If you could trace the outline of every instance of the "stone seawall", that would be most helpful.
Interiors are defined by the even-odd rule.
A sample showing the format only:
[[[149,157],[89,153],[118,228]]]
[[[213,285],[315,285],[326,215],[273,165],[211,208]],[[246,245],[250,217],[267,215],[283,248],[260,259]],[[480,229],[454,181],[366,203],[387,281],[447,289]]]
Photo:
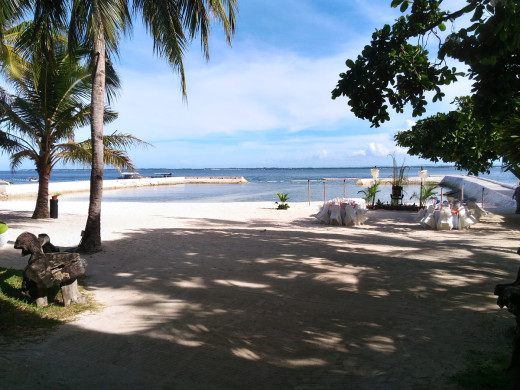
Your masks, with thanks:
[[[114,180],[103,180],[103,190],[143,187],[157,186],[187,184],[244,184],[248,182],[244,177],[161,177],[157,178],[120,179]],[[25,197],[36,198],[38,189],[38,183],[31,183],[29,184],[5,185],[0,185],[0,200],[6,200]],[[90,191],[90,181],[84,180],[85,181],[63,182],[53,182],[49,183],[49,196],[58,193],[62,194],[84,192]]]

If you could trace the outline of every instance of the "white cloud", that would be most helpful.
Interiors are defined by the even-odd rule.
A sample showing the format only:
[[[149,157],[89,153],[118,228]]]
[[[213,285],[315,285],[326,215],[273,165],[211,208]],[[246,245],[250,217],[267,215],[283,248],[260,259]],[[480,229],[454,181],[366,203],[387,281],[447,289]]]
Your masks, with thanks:
[[[314,157],[319,159],[323,159],[327,158],[328,154],[327,150],[323,149],[314,154]]]
[[[417,121],[412,120],[408,120],[406,121],[407,123],[407,129],[409,129],[414,126],[415,126],[416,122]]]
[[[380,143],[369,142],[368,147],[367,154],[373,156],[378,156],[378,157],[382,156],[386,156],[390,153],[390,149],[385,145],[384,145]]]
[[[182,102],[178,86],[177,76],[171,73],[163,74],[138,74],[123,70],[124,91],[116,106],[120,113],[118,127],[148,141],[170,140],[182,138],[201,138],[211,133],[232,134],[238,131],[264,131],[276,129],[287,129],[294,132],[309,128],[326,128],[352,117],[344,99],[332,100],[331,93],[341,72],[346,54],[328,58],[312,59],[292,54],[282,56],[278,53],[250,52],[232,54],[223,62],[210,66],[204,63],[201,67],[187,71],[188,95],[188,105]]]

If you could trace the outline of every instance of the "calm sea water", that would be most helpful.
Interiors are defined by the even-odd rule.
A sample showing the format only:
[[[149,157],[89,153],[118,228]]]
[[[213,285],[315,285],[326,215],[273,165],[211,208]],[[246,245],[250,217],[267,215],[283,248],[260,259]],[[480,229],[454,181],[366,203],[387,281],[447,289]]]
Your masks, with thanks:
[[[364,188],[356,185],[354,180],[329,180],[321,180],[325,178],[347,179],[352,178],[371,178],[370,167],[364,168],[342,168],[244,169],[138,169],[139,173],[144,176],[153,176],[157,173],[171,173],[175,176],[240,176],[248,180],[248,184],[188,185],[162,186],[120,190],[108,190],[104,192],[104,201],[173,202],[228,202],[277,201],[276,192],[288,193],[290,201],[300,202],[308,201],[308,187],[310,183],[311,200],[316,201],[338,197],[362,197],[358,192]],[[90,171],[85,169],[57,169],[52,172],[51,182],[89,180]],[[28,183],[29,178],[37,177],[35,170],[21,170],[14,173],[0,170],[0,178],[16,184]],[[494,167],[489,174],[482,177],[512,185],[517,184],[517,179],[509,172],[504,172],[498,167]],[[425,167],[430,175],[464,174],[467,172],[459,171],[452,167]],[[381,186],[377,197],[384,202],[389,201],[390,186]],[[409,198],[420,189],[416,186],[406,186],[404,201],[413,202]],[[115,169],[105,169],[104,179],[116,179],[121,175]],[[88,200],[88,194],[71,195],[63,195],[64,200]],[[392,167],[380,168],[380,178],[392,177]],[[406,176],[418,176],[419,167],[412,167],[407,171]]]

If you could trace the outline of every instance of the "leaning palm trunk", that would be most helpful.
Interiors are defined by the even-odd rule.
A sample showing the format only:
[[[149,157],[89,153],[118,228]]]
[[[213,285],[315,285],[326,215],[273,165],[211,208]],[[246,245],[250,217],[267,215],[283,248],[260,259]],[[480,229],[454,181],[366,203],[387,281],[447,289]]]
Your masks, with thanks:
[[[100,21],[100,16],[97,2],[94,2],[94,20],[96,32],[92,57],[94,63],[93,70],[91,104],[91,131],[92,153],[92,165],[90,185],[90,196],[88,216],[86,224],[79,247],[79,252],[89,253],[101,250],[101,210],[103,186],[104,161],[103,156],[103,128],[104,106],[105,82],[105,60],[106,62],[104,33]]]

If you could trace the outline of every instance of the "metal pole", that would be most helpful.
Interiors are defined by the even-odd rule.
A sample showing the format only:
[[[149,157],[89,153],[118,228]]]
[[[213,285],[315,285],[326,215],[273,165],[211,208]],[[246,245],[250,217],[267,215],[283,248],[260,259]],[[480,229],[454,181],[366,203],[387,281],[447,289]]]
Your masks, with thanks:
[[[484,208],[484,196],[485,190],[486,189],[482,188],[482,208]]]
[[[344,179],[344,195],[343,193],[344,197],[343,195],[344,199],[346,196],[346,179]]]
[[[464,198],[464,186],[462,183],[461,188],[461,202],[463,202]]]
[[[310,186],[310,181],[308,178],[308,193],[309,205],[310,207],[311,201]]]
[[[325,189],[326,183],[324,180],[323,185],[324,201],[325,204],[326,202],[326,194]]]
[[[420,193],[420,208],[422,208],[422,202],[423,198],[422,200],[423,192],[423,180],[421,177]]]
[[[441,186],[441,191],[440,198],[441,196],[440,202],[442,205],[443,201],[443,189]]]

